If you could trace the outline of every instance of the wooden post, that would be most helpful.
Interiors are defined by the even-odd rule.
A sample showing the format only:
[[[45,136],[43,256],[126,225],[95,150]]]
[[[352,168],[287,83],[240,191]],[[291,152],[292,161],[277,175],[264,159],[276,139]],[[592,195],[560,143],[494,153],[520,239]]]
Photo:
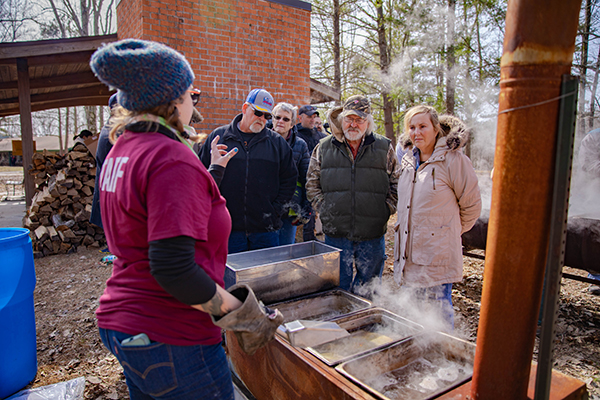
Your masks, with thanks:
[[[26,206],[30,207],[35,187],[33,178],[28,173],[28,168],[32,161],[33,153],[33,138],[32,131],[31,108],[30,88],[28,63],[26,58],[17,58],[19,106],[21,127],[21,135],[23,151],[23,162],[24,184],[26,202]]]

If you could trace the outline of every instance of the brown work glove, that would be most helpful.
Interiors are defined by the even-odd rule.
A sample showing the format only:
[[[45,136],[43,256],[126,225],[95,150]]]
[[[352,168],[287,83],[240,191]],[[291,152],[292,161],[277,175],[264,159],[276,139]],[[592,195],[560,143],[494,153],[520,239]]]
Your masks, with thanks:
[[[237,298],[243,303],[241,307],[221,317],[211,316],[214,324],[224,329],[233,331],[237,338],[239,344],[243,351],[250,355],[254,354],[256,350],[263,346],[274,337],[275,332],[279,325],[283,324],[283,315],[277,310],[270,310],[257,300],[251,288],[245,284],[236,284],[228,289],[227,291]]]

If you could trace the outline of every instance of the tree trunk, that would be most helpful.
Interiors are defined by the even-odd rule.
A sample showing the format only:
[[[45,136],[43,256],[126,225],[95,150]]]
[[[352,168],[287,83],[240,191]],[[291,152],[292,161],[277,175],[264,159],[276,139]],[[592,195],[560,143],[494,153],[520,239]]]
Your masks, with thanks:
[[[68,149],[68,140],[70,133],[70,119],[69,121],[70,113],[70,107],[67,107],[66,110],[66,115],[65,122],[66,120],[65,127],[64,147],[65,151]]]
[[[98,106],[98,114],[97,114],[99,118],[99,126],[101,130],[104,125],[104,111],[103,106]],[[99,131],[98,132],[99,134]]]
[[[333,88],[341,92],[341,82],[340,39],[340,7],[339,0],[333,0],[333,61],[334,71]],[[339,105],[340,101],[336,101],[337,105]]]
[[[380,66],[383,76],[387,76],[390,62],[389,50],[386,34],[386,28],[382,0],[376,0],[377,18],[377,22],[378,44],[380,56]],[[389,92],[388,84],[382,81],[382,94],[384,118],[385,136],[391,140],[394,146],[396,142],[393,126],[393,119],[392,110],[393,104]]]
[[[86,106],[84,107],[86,118],[86,125],[87,129],[94,133],[98,132],[97,131],[96,123],[97,121],[97,117],[96,113],[97,107],[95,106]]]
[[[483,83],[483,63],[482,46],[481,42],[480,21],[480,15],[479,6],[477,6],[476,23],[477,48],[478,50],[478,62],[479,60],[478,69],[478,77],[479,83]]]
[[[58,14],[58,11],[53,0],[49,0],[51,5],[56,22],[61,32],[61,36],[62,38],[66,38],[67,36],[65,27],[61,19]]]
[[[74,137],[76,135],[80,133],[79,127],[78,112],[78,107],[73,107],[73,132],[72,136]]]
[[[591,27],[591,0],[585,0],[585,20],[584,25],[582,28],[582,38],[581,55],[580,78],[579,101],[579,116],[584,118],[585,112],[585,95],[587,83],[586,80],[588,58],[589,42],[589,35]],[[585,124],[578,124],[584,128]]]
[[[81,14],[81,36],[89,36],[89,25],[90,7],[89,2],[88,4],[86,0],[80,0]]]
[[[64,149],[63,145],[62,136],[62,127],[61,110],[62,109],[58,108],[58,130],[59,150],[59,154],[63,155],[64,154],[63,149]]]
[[[454,43],[455,32],[454,34],[455,26],[455,16],[456,0],[448,0],[447,34],[447,44],[448,42],[446,61],[447,66],[446,77],[446,112],[450,114],[455,114],[455,95],[456,81],[454,68],[456,63],[455,56],[455,47]]]
[[[594,77],[591,94],[590,109],[589,128],[593,128],[594,122],[595,109],[596,99],[596,94],[598,82],[600,66],[600,47],[599,50],[595,66]]]

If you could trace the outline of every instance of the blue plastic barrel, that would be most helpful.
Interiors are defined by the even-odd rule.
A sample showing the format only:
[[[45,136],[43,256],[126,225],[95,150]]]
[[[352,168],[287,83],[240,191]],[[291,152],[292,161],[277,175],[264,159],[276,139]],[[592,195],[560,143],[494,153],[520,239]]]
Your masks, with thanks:
[[[37,369],[36,333],[33,294],[36,282],[32,246],[28,229],[18,228],[0,228],[0,398],[4,398],[18,391],[28,385],[35,377]]]

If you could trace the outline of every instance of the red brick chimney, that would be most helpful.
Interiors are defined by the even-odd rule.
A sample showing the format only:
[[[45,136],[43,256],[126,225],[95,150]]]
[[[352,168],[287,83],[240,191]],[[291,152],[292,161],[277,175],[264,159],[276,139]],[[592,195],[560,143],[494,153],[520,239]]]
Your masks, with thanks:
[[[196,76],[194,86],[203,90],[198,108],[206,119],[196,129],[208,133],[217,127],[230,122],[239,112],[247,94],[252,88],[261,87],[269,91],[274,97],[276,103],[284,101],[296,105],[308,104],[310,99],[310,4],[299,0],[222,0],[218,1],[166,0],[121,0],[117,7],[118,39],[136,38],[161,42],[183,53],[191,64]]]

